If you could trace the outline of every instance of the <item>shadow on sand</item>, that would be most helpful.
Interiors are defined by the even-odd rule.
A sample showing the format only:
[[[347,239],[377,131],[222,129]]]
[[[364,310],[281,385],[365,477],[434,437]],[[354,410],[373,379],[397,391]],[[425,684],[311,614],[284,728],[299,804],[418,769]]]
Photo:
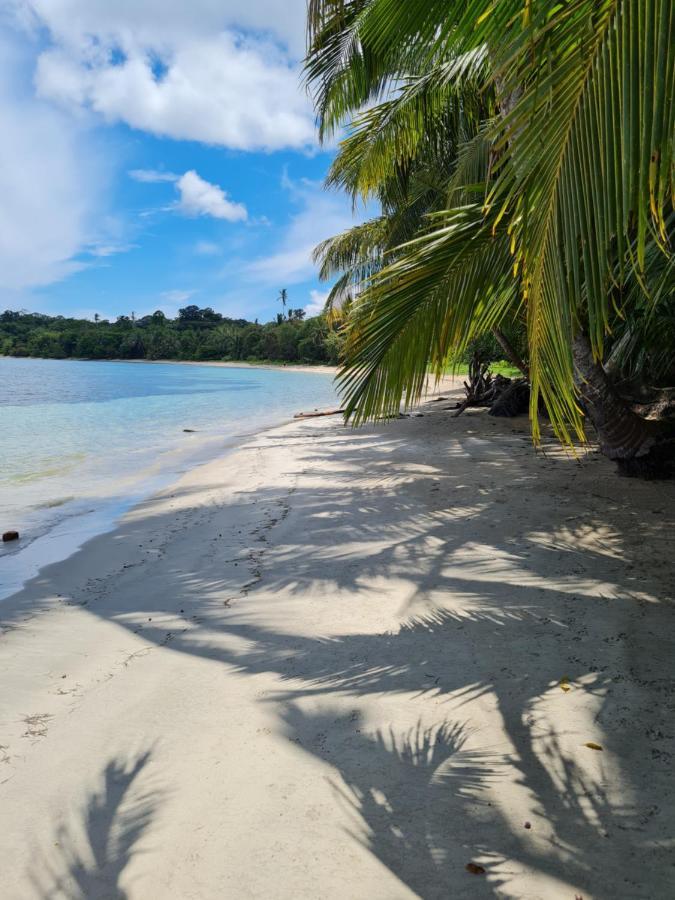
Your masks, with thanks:
[[[37,898],[68,898],[72,900],[125,900],[128,896],[121,883],[122,873],[134,854],[141,852],[139,845],[151,824],[160,800],[158,792],[147,788],[138,787],[151,756],[150,751],[129,760],[113,759],[106,766],[102,774],[102,786],[90,793],[83,811],[73,822],[60,824],[56,827],[51,848],[38,854],[33,869],[32,882]]]
[[[675,658],[672,599],[664,594],[673,568],[666,552],[664,522],[670,508],[661,485],[619,481],[606,464],[533,455],[528,438],[500,423],[486,440],[473,436],[471,417],[458,421],[450,438],[447,416],[437,415],[417,440],[416,422],[405,422],[399,433],[366,431],[347,435],[334,425],[309,442],[301,424],[282,445],[298,449],[293,484],[269,485],[210,510],[208,539],[196,558],[181,555],[180,534],[170,539],[173,591],[154,586],[151,573],[124,572],[119,579],[142,579],[143,610],[134,607],[134,591],[120,591],[98,607],[95,598],[84,601],[92,614],[106,616],[168,650],[212,659],[246,674],[273,673],[279,689],[272,699],[282,733],[335,768],[334,795],[351,822],[351,835],[417,895],[424,898],[509,896],[509,880],[525,867],[578,886],[591,896],[632,900],[675,896],[675,874],[669,852],[672,818],[662,816],[672,792],[674,681],[662,660]],[[111,854],[107,832],[114,808],[144,763],[128,768],[108,767],[104,794],[93,798],[86,815],[93,864],[71,852],[70,872],[83,896],[93,897],[102,873],[120,898],[119,872],[153,813],[141,802]],[[592,776],[569,752],[569,741],[541,711],[542,697],[557,690],[563,702],[575,702],[557,687],[563,674],[595,706],[595,731],[588,735],[606,748]],[[365,732],[357,706],[369,696],[383,703],[396,694],[433,700],[437,723]],[[407,599],[396,628],[335,631],[335,604],[358,623],[362,604],[388,603],[387,584],[404,585]],[[292,618],[279,627],[263,623],[260,604],[281,595],[315,604],[318,635],[295,633]],[[485,791],[508,772],[529,799],[538,841],[503,808],[489,802]],[[133,546],[149,524],[160,534],[173,528],[172,515],[149,510],[119,538]],[[506,737],[499,747],[481,746],[484,710],[499,717]],[[488,870],[485,879],[465,875],[464,864],[477,857]],[[240,538],[233,524],[245,520],[256,504],[256,525]],[[181,610],[185,627],[161,625],[162,612],[175,618]],[[262,435],[251,449],[273,450],[275,437]],[[663,885],[662,893],[644,893],[647,868],[651,885]],[[321,712],[306,707],[306,698],[321,698]],[[53,590],[48,571],[40,576],[45,594]],[[331,486],[325,487],[325,462],[330,455]],[[545,472],[546,492],[538,487]]]

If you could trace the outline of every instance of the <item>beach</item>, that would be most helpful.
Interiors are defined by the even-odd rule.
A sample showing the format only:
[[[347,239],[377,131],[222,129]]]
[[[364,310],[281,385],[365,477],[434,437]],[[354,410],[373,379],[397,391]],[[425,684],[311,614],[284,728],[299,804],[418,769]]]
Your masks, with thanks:
[[[283,371],[322,374],[335,376],[338,370],[336,366],[320,364],[310,364],[292,363],[284,364],[277,362],[266,363],[262,362],[203,360],[174,360],[170,359],[154,360],[143,359],[131,360],[121,360],[126,363],[146,365],[204,366],[221,368],[279,370]]]
[[[672,484],[621,479],[610,462],[596,454],[568,456],[550,442],[535,454],[526,418],[496,419],[477,409],[454,419],[445,402],[435,400],[396,422],[354,430],[335,417],[302,420],[244,437],[239,448],[200,466],[126,513],[115,530],[92,538],[71,558],[47,567],[0,607],[0,821],[3,898],[369,898],[651,898],[675,896],[672,849],[675,731],[672,533],[675,516]]]
[[[11,529],[20,532],[21,540],[0,545],[0,600],[12,593],[43,566],[71,555],[93,535],[111,530],[118,518],[135,503],[174,482],[182,473],[239,445],[243,437],[291,420],[298,411],[338,405],[331,371],[297,370],[291,367],[226,367],[201,364],[139,363],[127,361],[57,360],[0,358],[0,379],[5,389],[0,397],[0,531]]]

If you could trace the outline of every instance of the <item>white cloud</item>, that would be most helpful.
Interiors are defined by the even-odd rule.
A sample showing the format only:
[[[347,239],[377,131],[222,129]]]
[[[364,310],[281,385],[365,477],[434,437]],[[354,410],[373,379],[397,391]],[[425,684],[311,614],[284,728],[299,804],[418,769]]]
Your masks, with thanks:
[[[201,178],[194,170],[190,170],[177,179],[176,186],[180,194],[180,198],[177,208],[187,216],[199,216],[204,215],[233,222],[247,220],[247,211],[244,205],[230,201],[222,188]]]
[[[352,214],[349,202],[342,196],[326,192],[320,184],[306,180],[292,182],[285,173],[282,179],[282,185],[301,209],[292,217],[276,250],[267,256],[258,258],[247,266],[247,271],[254,280],[262,285],[273,286],[298,284],[316,277],[316,268],[312,260],[312,252],[319,242],[352,226],[358,219]]]
[[[198,241],[194,247],[194,254],[201,256],[217,256],[222,252],[220,246],[214,242],[206,241]]]
[[[310,301],[304,308],[305,312],[307,316],[316,316],[321,314],[324,310],[325,304],[329,294],[329,291],[319,291],[314,289],[310,291]]]
[[[24,70],[26,61],[19,45],[5,37],[0,43],[0,198],[0,286],[6,291],[20,291],[60,280],[84,267],[75,257],[88,247],[104,246],[105,239],[94,226],[94,220],[100,212],[100,189],[106,179],[100,150],[93,146],[90,134],[55,110],[25,94],[16,76]]]
[[[131,178],[142,183],[174,183],[179,194],[179,201],[167,209],[175,209],[190,217],[207,216],[233,222],[247,220],[248,215],[245,205],[230,200],[226,192],[218,185],[206,181],[194,170],[190,170],[181,175],[161,170],[137,169],[128,173]],[[206,251],[202,248],[199,252],[203,255],[213,255],[213,245],[209,245]],[[216,245],[215,253],[220,249]]]
[[[294,58],[299,59],[304,55],[305,42],[306,0],[250,0],[246,3],[236,0],[153,0],[46,0],[10,0],[18,19],[30,27],[45,26],[65,44],[80,44],[84,38],[114,40],[124,45],[158,43],[164,46],[174,45],[185,37],[200,38],[225,30],[236,30],[267,34],[285,46]]]
[[[309,148],[315,145],[315,127],[309,99],[299,85],[299,59],[303,56],[305,0],[253,0],[246,5],[232,0],[195,0],[188,5],[182,0],[50,0],[16,0],[23,22],[30,20],[50,36],[50,43],[39,56],[35,80],[39,95],[78,111],[92,111],[110,122],[124,122],[133,128],[176,139],[192,140],[244,150],[252,149]]]
[[[127,174],[134,180],[143,183],[151,183],[174,182],[178,180],[179,176],[171,172],[143,169],[134,169]]]
[[[178,304],[183,303],[191,298],[196,292],[195,290],[185,290],[175,289],[162,292],[160,296],[164,300],[171,304]]]
[[[136,245],[130,243],[95,243],[85,249],[90,256],[104,258],[123,253],[135,248]]]

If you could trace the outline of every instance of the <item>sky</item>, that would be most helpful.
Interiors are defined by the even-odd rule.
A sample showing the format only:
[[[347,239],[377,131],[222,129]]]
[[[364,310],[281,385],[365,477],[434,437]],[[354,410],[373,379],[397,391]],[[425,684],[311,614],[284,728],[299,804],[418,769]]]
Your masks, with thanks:
[[[278,291],[287,288],[289,306],[319,312],[328,286],[318,282],[310,251],[321,240],[350,226],[354,220],[349,198],[321,187],[333,150],[318,145],[312,107],[301,82],[301,62],[305,48],[305,0],[29,0],[0,0],[0,308],[25,309],[56,315],[111,318],[160,310],[171,316],[187,304],[210,306],[228,317],[269,320],[279,311]]]

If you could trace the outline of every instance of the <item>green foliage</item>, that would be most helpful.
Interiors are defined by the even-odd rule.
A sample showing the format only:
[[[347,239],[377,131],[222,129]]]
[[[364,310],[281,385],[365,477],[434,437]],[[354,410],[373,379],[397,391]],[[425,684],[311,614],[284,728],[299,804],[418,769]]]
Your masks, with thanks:
[[[476,338],[468,344],[458,361],[467,365],[475,354],[484,362],[495,363],[503,360],[503,350],[492,333],[488,332]]]
[[[336,364],[342,340],[341,334],[328,324],[324,316],[305,318],[303,310],[288,310],[288,316],[264,325],[225,318],[211,309],[189,306],[179,311],[176,320],[170,320],[160,311],[133,321],[130,317],[120,316],[115,322],[82,320],[7,310],[0,315],[0,355],[53,358],[252,361],[260,360],[296,363]]]
[[[439,372],[487,330],[526,320],[534,435],[541,398],[562,441],[584,436],[571,349],[576,335],[586,333],[597,359],[611,360],[639,379],[665,377],[672,371],[672,274],[675,46],[675,16],[671,0],[539,0],[406,0],[310,0],[307,75],[323,135],[349,126],[328,180],[355,197],[380,200],[385,220],[377,219],[318,248],[325,276],[341,274],[330,300],[350,299],[341,380],[349,414],[358,420],[396,413],[403,395],[409,404],[419,397],[429,370]]]

